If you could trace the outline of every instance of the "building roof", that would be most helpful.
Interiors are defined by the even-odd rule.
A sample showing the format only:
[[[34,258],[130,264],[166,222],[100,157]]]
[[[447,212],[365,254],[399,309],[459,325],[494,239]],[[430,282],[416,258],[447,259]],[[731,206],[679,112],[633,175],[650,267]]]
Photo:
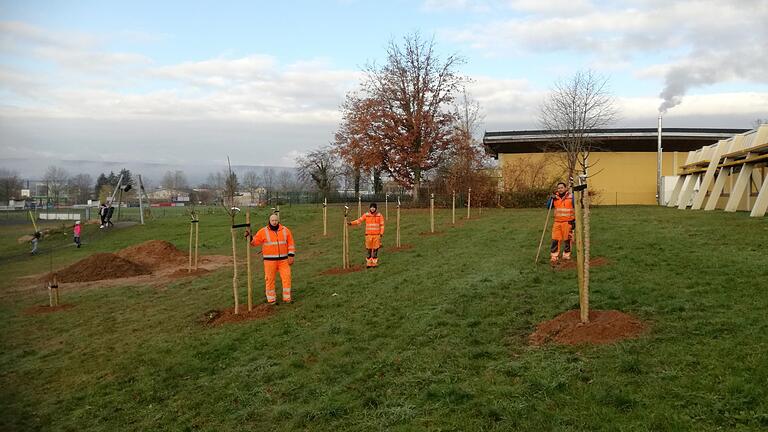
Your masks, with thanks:
[[[511,131],[485,132],[483,143],[493,156],[497,158],[499,153],[539,153],[551,151],[558,133],[546,130],[517,130]],[[617,128],[613,129],[594,129],[588,131],[588,135],[594,139],[593,151],[650,152],[655,152],[657,148],[657,139],[658,133],[656,128]],[[665,151],[691,151],[733,136],[737,134],[748,132],[749,129],[678,128],[677,128],[662,128],[662,146]]]

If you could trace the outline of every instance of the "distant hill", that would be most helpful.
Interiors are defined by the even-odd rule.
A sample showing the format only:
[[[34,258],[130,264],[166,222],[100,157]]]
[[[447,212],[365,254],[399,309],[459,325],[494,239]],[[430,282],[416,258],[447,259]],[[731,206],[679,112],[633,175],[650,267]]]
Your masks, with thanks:
[[[219,172],[227,168],[225,164],[194,165],[181,165],[154,163],[132,162],[96,161],[86,160],[51,160],[12,158],[6,159],[0,159],[0,168],[7,169],[18,172],[22,180],[38,180],[43,177],[47,168],[52,165],[65,169],[70,175],[83,174],[89,174],[95,179],[102,172],[107,174],[111,171],[118,173],[121,169],[126,168],[130,170],[132,174],[140,174],[152,184],[156,185],[160,182],[164,174],[168,171],[180,170],[184,172],[189,183],[193,186],[205,182],[209,174]],[[283,170],[287,170],[295,174],[297,169],[293,167],[236,165],[231,168],[240,177],[247,171],[254,170],[260,175],[265,169],[272,168],[276,175]]]

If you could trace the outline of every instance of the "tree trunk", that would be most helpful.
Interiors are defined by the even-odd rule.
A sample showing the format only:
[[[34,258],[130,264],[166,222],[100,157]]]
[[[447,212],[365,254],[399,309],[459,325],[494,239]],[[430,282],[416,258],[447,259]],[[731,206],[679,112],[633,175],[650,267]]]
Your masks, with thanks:
[[[419,202],[419,195],[421,183],[421,173],[420,169],[415,169],[414,172],[414,181],[412,193],[413,195],[413,201],[417,203]]]
[[[359,168],[355,168],[354,174],[353,176],[354,186],[355,196],[359,196],[361,179],[361,171]]]

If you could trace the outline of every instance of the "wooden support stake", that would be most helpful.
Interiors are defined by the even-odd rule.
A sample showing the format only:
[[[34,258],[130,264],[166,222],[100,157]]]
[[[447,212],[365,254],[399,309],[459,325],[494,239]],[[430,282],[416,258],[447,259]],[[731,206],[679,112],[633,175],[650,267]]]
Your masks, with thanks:
[[[385,219],[388,220],[388,194],[386,194],[385,197]]]
[[[401,246],[400,225],[400,209],[401,205],[399,195],[398,197],[397,205],[396,226],[396,247],[400,248]]]
[[[582,213],[582,196],[583,192],[580,190],[574,191],[575,199],[575,234],[577,261],[577,273],[579,293],[580,315],[580,319],[583,324],[589,322],[589,309],[587,296],[584,284],[584,255],[583,250]]]
[[[430,203],[430,215],[431,229],[431,233],[434,233],[434,193],[431,194]]]
[[[52,282],[49,281],[48,283],[49,299],[49,306],[52,307],[54,306]]]
[[[467,206],[467,219],[470,219],[471,213],[471,188],[468,189]]]
[[[327,236],[327,198],[324,198],[323,207],[323,236]]]
[[[362,194],[360,193],[358,197],[358,217],[361,217],[362,215],[362,207],[361,202]]]
[[[198,262],[199,240],[199,218],[198,220],[196,216],[195,218],[196,222],[194,225],[195,225],[195,238],[194,259],[194,270],[197,271],[198,269]]]
[[[350,267],[349,256],[349,241],[348,218],[348,208],[346,205],[344,211],[343,234],[343,243],[342,247],[343,263],[342,269],[346,269]]]
[[[248,312],[252,311],[253,307],[253,293],[252,278],[251,261],[251,257],[250,238],[246,237],[246,257],[247,279],[247,292]],[[250,206],[246,213],[246,224],[248,224],[248,229],[250,229]]]
[[[231,227],[232,252],[233,262],[233,277],[232,281],[233,287],[234,309],[234,314],[239,314],[239,306],[238,283],[237,256],[236,255],[236,229]]]
[[[455,191],[456,190],[452,191],[452,224],[455,225],[455,206],[456,198]]]
[[[189,249],[188,258],[188,273],[191,273],[192,269],[193,261],[193,236],[194,226],[193,228],[194,222],[190,220],[189,231],[189,236],[188,251]],[[193,219],[194,221],[194,216]]]

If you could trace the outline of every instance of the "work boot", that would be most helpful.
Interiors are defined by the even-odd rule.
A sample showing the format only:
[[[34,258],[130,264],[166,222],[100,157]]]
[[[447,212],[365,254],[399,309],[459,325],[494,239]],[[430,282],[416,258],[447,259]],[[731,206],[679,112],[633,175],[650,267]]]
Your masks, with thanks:
[[[373,267],[377,267],[378,265],[378,258],[373,258],[372,261],[372,265]]]

